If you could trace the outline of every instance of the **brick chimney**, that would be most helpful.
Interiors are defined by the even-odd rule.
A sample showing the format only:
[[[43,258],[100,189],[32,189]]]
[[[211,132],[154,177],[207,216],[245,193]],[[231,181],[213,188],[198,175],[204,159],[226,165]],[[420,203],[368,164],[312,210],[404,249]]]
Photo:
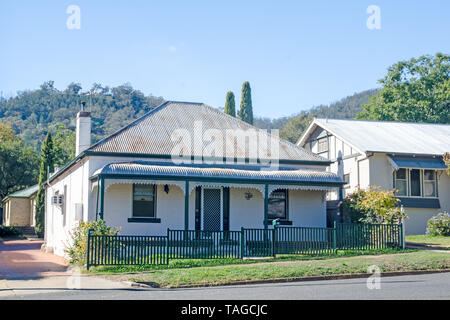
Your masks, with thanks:
[[[90,112],[86,111],[86,102],[82,102],[81,110],[78,112],[76,120],[76,157],[82,152],[90,147],[91,141],[91,116]]]

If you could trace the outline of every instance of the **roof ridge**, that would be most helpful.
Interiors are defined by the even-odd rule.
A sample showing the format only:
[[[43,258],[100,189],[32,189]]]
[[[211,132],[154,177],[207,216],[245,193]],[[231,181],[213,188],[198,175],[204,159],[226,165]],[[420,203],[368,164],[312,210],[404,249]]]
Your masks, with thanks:
[[[440,123],[417,122],[394,121],[380,120],[357,119],[353,119],[325,118],[318,118],[317,116],[316,120],[322,120],[326,121],[330,120],[335,121],[344,121],[363,122],[383,123],[388,123],[407,124],[426,125],[435,125],[450,126],[450,124]]]

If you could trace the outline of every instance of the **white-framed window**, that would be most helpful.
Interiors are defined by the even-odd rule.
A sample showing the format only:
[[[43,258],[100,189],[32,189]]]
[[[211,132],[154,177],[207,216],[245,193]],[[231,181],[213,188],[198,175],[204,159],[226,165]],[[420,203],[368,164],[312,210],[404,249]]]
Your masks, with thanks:
[[[394,172],[394,188],[398,190],[397,196],[412,197],[425,197],[430,198],[437,197],[438,192],[437,187],[437,175],[435,170],[417,169],[411,169],[401,168]]]
[[[407,169],[401,168],[400,169],[395,172],[394,171],[395,179],[395,187],[398,191],[398,195],[401,196],[407,196],[408,192],[408,184],[407,173]]]
[[[325,137],[318,140],[318,153],[321,153],[328,152],[328,137]]]
[[[431,170],[424,170],[423,173],[423,191],[424,197],[436,197],[437,195],[436,173],[436,171],[432,170]]]

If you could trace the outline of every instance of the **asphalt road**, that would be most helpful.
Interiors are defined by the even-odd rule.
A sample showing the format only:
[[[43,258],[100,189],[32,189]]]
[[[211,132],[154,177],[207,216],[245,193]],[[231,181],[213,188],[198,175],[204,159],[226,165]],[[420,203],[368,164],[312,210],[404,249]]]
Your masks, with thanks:
[[[33,280],[0,280],[0,299],[36,299],[40,300],[63,299],[103,300],[116,299],[134,300],[143,299],[176,299],[199,300],[203,299],[222,300],[259,299],[263,300],[278,299],[286,300],[317,299],[357,300],[366,299],[441,299],[450,300],[450,273],[387,277],[381,277],[380,289],[367,289],[367,279],[353,279],[267,284],[185,289],[153,289],[132,288],[122,283],[91,277],[69,277],[65,276],[49,277]],[[67,286],[74,287],[79,289],[67,289]]]

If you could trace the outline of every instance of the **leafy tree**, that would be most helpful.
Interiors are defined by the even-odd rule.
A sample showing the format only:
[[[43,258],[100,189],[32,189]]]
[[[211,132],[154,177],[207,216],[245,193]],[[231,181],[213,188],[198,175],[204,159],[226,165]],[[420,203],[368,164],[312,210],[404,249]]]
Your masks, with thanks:
[[[437,53],[434,57],[428,55],[417,58],[413,58],[408,61],[402,61],[395,64],[388,69],[388,75],[379,81],[383,86],[379,93],[372,97],[367,104],[363,105],[363,110],[356,118],[363,119],[411,122],[445,123],[449,123],[450,119],[450,56],[442,53]]]
[[[224,112],[225,113],[234,117],[236,117],[235,102],[235,97],[233,92],[232,91],[228,91],[226,95],[226,100]]]
[[[54,156],[55,157],[54,161],[56,166],[62,167],[75,157],[76,141],[76,135],[74,131],[67,128],[62,124],[57,124],[54,131],[55,131],[53,140]]]
[[[44,185],[48,179],[48,174],[54,172],[54,163],[55,157],[53,147],[53,143],[50,131],[47,135],[41,148],[41,162],[39,176],[39,187],[36,199],[35,222],[36,220],[36,231],[38,235],[42,236],[44,235],[45,221],[45,190]]]
[[[32,147],[27,147],[21,139],[15,136],[10,124],[6,124],[0,123],[0,200],[7,196],[8,194],[21,189],[27,187],[36,183],[37,173],[38,156]]]
[[[314,114],[309,114],[311,113],[304,112],[295,117],[288,121],[280,132],[280,137],[293,143],[297,142],[301,135],[306,129],[314,118]]]
[[[446,152],[443,156],[443,158],[447,166],[447,173],[450,177],[450,152]]]
[[[251,89],[250,85],[248,81],[247,81],[242,84],[241,100],[240,109],[238,114],[240,119],[250,124],[253,124],[253,113],[252,104],[251,93]]]

